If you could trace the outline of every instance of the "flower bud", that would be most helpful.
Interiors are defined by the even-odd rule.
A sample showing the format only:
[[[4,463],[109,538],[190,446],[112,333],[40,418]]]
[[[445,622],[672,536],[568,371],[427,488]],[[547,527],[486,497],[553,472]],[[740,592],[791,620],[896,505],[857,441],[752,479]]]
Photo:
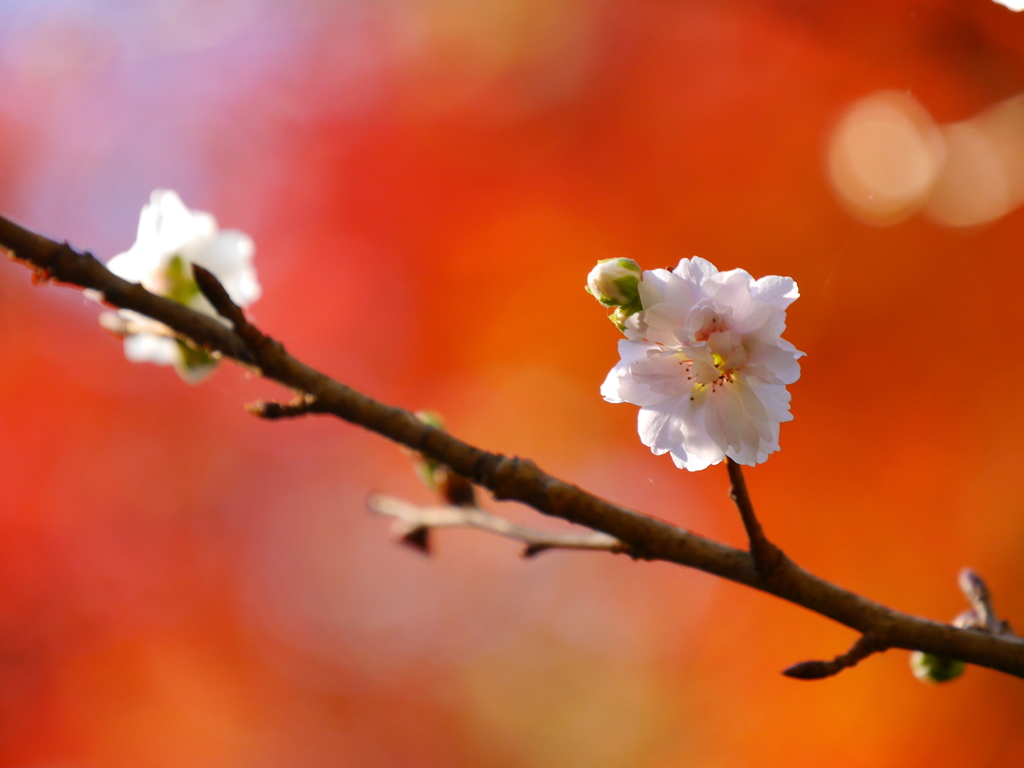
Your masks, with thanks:
[[[590,293],[602,304],[609,307],[618,307],[633,304],[639,304],[639,293],[638,288],[641,272],[639,265],[633,260],[624,258],[616,258],[599,261],[588,275],[586,290]]]
[[[432,491],[438,491],[440,476],[444,469],[443,465],[415,451],[408,451],[414,456],[414,468],[419,479]],[[445,426],[443,418],[440,414],[434,411],[418,411],[414,414],[419,421],[432,427],[443,430]]]
[[[418,477],[426,486],[437,494],[443,503],[454,506],[472,507],[476,505],[475,489],[469,480],[452,472],[450,468],[420,453],[411,451],[414,457],[414,468]],[[423,423],[441,430],[445,428],[444,419],[435,411],[417,411],[414,415]]]
[[[915,677],[922,682],[933,683],[942,683],[956,679],[964,673],[966,665],[960,661],[941,657],[919,651],[913,651],[910,656],[910,666]]]

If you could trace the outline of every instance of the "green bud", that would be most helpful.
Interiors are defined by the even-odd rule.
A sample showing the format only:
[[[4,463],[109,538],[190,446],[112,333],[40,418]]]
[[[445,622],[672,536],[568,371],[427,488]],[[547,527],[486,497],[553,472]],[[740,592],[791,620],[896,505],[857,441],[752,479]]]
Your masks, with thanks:
[[[625,331],[625,320],[630,316],[642,310],[642,306],[638,298],[638,300],[629,304],[618,307],[609,315],[609,319],[613,322],[620,331]]]
[[[204,350],[194,347],[178,339],[174,339],[180,351],[180,359],[175,364],[175,368],[181,378],[189,383],[197,383],[210,374],[217,366],[219,360]]]
[[[635,303],[639,304],[639,294],[638,287],[642,272],[639,265],[631,259],[617,258],[599,261],[588,275],[586,290],[590,293],[602,304],[608,307],[619,307]]]
[[[165,287],[162,292],[164,296],[181,304],[188,305],[200,294],[200,290],[193,275],[191,265],[180,256],[176,254],[168,264],[164,273]]]
[[[966,669],[966,665],[960,661],[941,657],[919,651],[913,651],[910,656],[910,664],[912,672],[917,679],[923,682],[936,684],[951,681],[962,675]]]
[[[442,502],[454,506],[475,507],[476,503],[475,491],[472,484],[467,479],[452,472],[448,467],[417,452],[413,452],[415,470],[420,480],[440,497]],[[418,411],[414,415],[423,423],[441,430],[445,428],[444,419],[435,411]],[[419,538],[406,542],[416,545],[420,543]],[[421,535],[414,531],[415,536]]]
[[[438,412],[430,410],[422,410],[416,412],[414,414],[418,420],[427,425],[441,429],[445,428],[444,418]]]
[[[414,453],[414,468],[419,479],[432,491],[437,491],[442,478],[444,466],[418,453]],[[443,418],[440,414],[434,411],[418,411],[414,414],[419,421],[431,426],[443,430],[445,426]]]

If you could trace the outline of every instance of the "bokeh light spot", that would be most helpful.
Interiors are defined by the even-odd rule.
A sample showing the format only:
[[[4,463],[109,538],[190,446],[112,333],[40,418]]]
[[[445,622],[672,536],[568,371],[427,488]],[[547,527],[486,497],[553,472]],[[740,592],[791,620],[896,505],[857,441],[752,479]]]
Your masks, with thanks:
[[[907,218],[923,205],[941,167],[944,153],[941,135],[928,113],[919,103],[907,94],[889,91],[873,94],[853,104],[836,127],[829,143],[828,160],[829,177],[837,195],[854,216],[868,223],[880,225],[897,223]]]
[[[970,121],[942,127],[947,149],[947,160],[926,209],[927,215],[938,223],[950,226],[973,226],[994,220],[1005,214],[1012,206],[1009,177],[999,148],[979,125]]]

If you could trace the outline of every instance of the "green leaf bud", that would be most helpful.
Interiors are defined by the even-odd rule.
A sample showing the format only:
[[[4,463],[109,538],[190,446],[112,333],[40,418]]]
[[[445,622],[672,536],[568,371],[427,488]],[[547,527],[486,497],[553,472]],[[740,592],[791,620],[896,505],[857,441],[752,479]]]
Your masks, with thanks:
[[[922,682],[937,684],[951,681],[962,675],[967,666],[961,661],[941,657],[919,651],[913,651],[910,656],[910,666],[915,677]]]

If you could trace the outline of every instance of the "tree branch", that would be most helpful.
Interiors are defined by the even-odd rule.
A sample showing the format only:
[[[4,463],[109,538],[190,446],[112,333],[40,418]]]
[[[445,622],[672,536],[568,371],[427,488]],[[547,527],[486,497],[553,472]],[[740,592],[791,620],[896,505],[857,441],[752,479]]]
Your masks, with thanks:
[[[994,669],[1024,678],[1024,644],[1020,640],[934,622],[893,610],[822,580],[781,555],[769,578],[761,573],[752,555],[608,502],[542,472],[533,462],[481,450],[417,419],[412,413],[377,402],[291,357],[278,342],[266,336],[244,338],[236,329],[114,276],[92,256],[35,234],[0,216],[0,245],[34,270],[37,282],[53,280],[96,291],[110,306],[133,310],[159,321],[199,347],[257,368],[262,375],[314,400],[321,411],[366,428],[450,467],[452,471],[491,491],[496,498],[521,501],[544,513],[605,533],[626,545],[633,557],[662,560],[688,566],[776,596],[876,638],[880,646],[917,650]]]

